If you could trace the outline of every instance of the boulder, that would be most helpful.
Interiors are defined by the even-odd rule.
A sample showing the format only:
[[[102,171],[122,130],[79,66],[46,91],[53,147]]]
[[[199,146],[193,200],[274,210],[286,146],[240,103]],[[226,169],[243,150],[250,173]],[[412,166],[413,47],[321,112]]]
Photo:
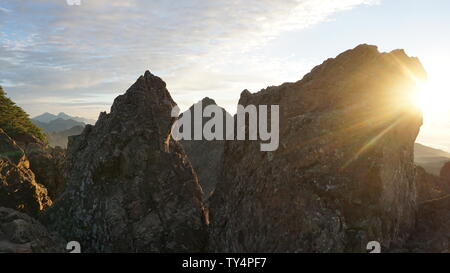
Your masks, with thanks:
[[[0,207],[0,253],[60,253],[64,252],[64,244],[62,239],[56,234],[49,233],[44,226],[34,219],[25,214],[19,212],[8,208]]]

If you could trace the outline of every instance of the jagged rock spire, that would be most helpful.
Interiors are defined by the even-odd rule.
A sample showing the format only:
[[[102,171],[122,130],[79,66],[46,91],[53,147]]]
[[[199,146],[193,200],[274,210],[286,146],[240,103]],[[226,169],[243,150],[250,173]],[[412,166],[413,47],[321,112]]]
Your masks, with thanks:
[[[191,166],[179,144],[170,139],[170,130],[174,120],[171,116],[171,111],[175,104],[166,88],[164,81],[147,71],[125,93],[116,98],[109,114],[102,112],[95,126],[87,126],[82,134],[69,140],[68,153],[68,189],[49,211],[46,218],[52,229],[58,231],[64,236],[80,242],[87,252],[196,252],[204,248],[206,238],[202,199],[202,192]]]

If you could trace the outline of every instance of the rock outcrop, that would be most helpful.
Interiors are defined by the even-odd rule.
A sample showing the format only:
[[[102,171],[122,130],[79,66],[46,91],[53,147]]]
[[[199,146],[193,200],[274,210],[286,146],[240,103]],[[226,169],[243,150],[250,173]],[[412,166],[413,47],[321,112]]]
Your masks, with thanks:
[[[259,141],[232,141],[225,144],[223,174],[212,197],[210,209],[210,250],[218,252],[366,252],[366,244],[373,240],[379,241],[385,250],[404,243],[415,224],[416,202],[415,167],[413,161],[413,146],[422,122],[422,116],[410,98],[417,81],[425,78],[426,74],[418,59],[409,57],[401,50],[380,54],[375,46],[361,45],[316,67],[300,81],[266,89],[254,94],[246,91],[241,94],[239,105],[280,105],[280,148],[273,152],[261,152]]]
[[[46,187],[49,197],[53,200],[57,198],[62,193],[66,186],[65,171],[65,150],[58,147],[54,148],[30,134],[24,132],[23,134],[17,135],[14,140],[24,151],[30,163],[29,169],[35,174],[36,181]]]
[[[65,159],[66,151],[58,146],[54,148],[47,146],[41,147],[37,146],[36,149],[30,149],[25,151],[30,161],[30,168],[36,176],[36,181],[43,185],[47,188],[49,197],[53,200],[60,196],[65,189],[66,185],[65,168]]]
[[[416,217],[416,225],[405,245],[399,250],[395,252],[414,252],[423,253],[450,252],[450,239],[448,235],[450,232],[450,184],[444,178],[427,173],[423,168],[417,166],[417,171],[415,179],[417,185],[417,189],[418,196],[417,201],[418,207]]]
[[[170,136],[171,127],[176,118],[171,118],[171,110],[176,105],[166,88],[165,82],[147,71],[122,95],[116,98],[109,114],[102,112],[95,126],[88,125],[81,135],[69,138],[67,158],[67,189],[47,212],[44,219],[50,229],[58,232],[65,238],[80,242],[84,251],[89,252],[195,252],[204,250],[207,235],[201,189],[190,164],[180,145],[172,140]]]
[[[226,137],[225,132],[223,129],[224,134],[222,137],[223,140],[205,140],[203,137],[202,140],[194,140],[194,135],[191,131],[191,140],[182,140],[180,141],[197,175],[205,197],[207,199],[214,190],[219,178],[222,164],[224,147]],[[216,107],[218,111],[223,113],[223,120],[225,121],[227,113],[226,110],[218,106],[215,101],[207,97],[197,103],[201,105],[202,109],[208,106]],[[181,115],[181,116],[189,112],[191,115],[192,124],[194,121],[194,105]],[[202,117],[202,128],[213,117]]]
[[[56,234],[49,233],[43,225],[42,225],[36,220],[27,215],[8,208],[0,207],[0,253],[59,253],[64,252],[64,244],[61,238]]]
[[[450,184],[450,162],[447,162],[442,168],[440,172],[440,177],[446,181],[447,181],[448,184]]]
[[[417,203],[419,204],[426,203],[432,200],[440,199],[446,195],[450,190],[450,185],[442,177],[436,176],[427,172],[424,168],[417,166],[416,169],[416,175],[415,177],[417,189]]]
[[[0,206],[14,209],[33,215],[38,215],[40,211],[44,210],[49,207],[52,203],[51,199],[48,196],[46,188],[40,184],[36,182],[34,174],[30,169],[30,164],[24,152],[4,131],[0,129]]]

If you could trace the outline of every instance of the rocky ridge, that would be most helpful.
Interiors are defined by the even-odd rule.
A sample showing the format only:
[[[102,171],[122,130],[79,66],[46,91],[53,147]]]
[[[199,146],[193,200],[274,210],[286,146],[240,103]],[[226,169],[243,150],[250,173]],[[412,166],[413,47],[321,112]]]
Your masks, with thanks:
[[[51,229],[58,232],[63,236],[83,243],[83,249],[88,252],[195,252],[204,250],[206,242],[206,222],[202,200],[202,191],[198,183],[197,178],[181,146],[170,138],[171,127],[175,119],[171,117],[172,108],[176,106],[162,80],[147,71],[122,95],[116,98],[109,114],[102,112],[95,126],[87,125],[82,134],[69,139],[67,162],[67,189],[47,212],[44,220]]]
[[[401,49],[381,54],[374,46],[360,45],[316,67],[300,81],[267,88],[253,94],[246,90],[241,95],[239,103],[243,105],[280,105],[280,148],[273,152],[261,152],[259,141],[182,141],[178,143],[171,138],[170,130],[175,120],[170,113],[176,105],[162,80],[147,71],[122,95],[116,98],[109,114],[103,112],[95,126],[88,125],[80,136],[70,137],[67,155],[61,150],[50,149],[41,141],[28,134],[19,135],[13,140],[0,130],[0,208],[0,225],[0,252],[60,252],[63,244],[60,235],[67,241],[80,241],[84,252],[352,252],[366,252],[366,243],[373,240],[381,242],[383,252],[450,252],[448,233],[450,229],[450,163],[442,168],[440,176],[435,176],[414,165],[414,143],[422,122],[422,116],[411,100],[411,90],[426,74],[418,59],[409,57]],[[38,217],[52,233],[34,219],[10,208]],[[215,189],[208,201],[208,210],[202,200],[204,192],[207,196]],[[200,102],[203,106],[216,104],[212,99],[206,98]],[[49,195],[57,200],[42,216],[38,215],[51,204]],[[48,195],[41,182],[50,190]]]
[[[416,199],[415,170],[413,159],[413,146],[422,122],[421,113],[408,98],[418,79],[424,79],[426,74],[418,59],[409,57],[401,50],[380,54],[375,46],[361,45],[316,67],[300,81],[267,88],[255,94],[245,91],[241,95],[239,103],[243,105],[280,105],[280,148],[274,152],[261,152],[257,142],[243,141],[227,142],[225,146],[223,173],[211,201],[210,212],[210,250],[216,252],[364,252],[368,241],[378,240],[385,250],[403,244],[415,226]]]

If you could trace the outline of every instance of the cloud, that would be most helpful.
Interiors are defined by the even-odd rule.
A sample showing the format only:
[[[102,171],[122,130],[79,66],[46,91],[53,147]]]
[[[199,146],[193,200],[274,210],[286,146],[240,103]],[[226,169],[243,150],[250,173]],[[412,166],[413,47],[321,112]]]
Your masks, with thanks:
[[[375,0],[288,0],[284,1],[262,0],[192,0],[188,1],[172,0],[132,0],[128,1],[110,0],[82,1],[82,6],[68,6],[65,0],[41,0],[29,1],[3,0],[0,9],[0,79],[12,95],[26,105],[31,112],[40,113],[38,101],[44,98],[53,99],[56,106],[59,100],[68,100],[96,94],[117,94],[123,92],[146,68],[165,79],[175,99],[182,105],[188,105],[204,94],[215,93],[225,101],[236,98],[246,85],[261,88],[269,84],[276,84],[302,72],[309,68],[308,60],[295,63],[285,58],[258,55],[253,52],[286,31],[302,29],[330,19],[333,14],[364,4],[374,4]],[[97,117],[97,112],[88,114]]]
[[[0,13],[10,13],[11,11],[5,8],[0,7]]]

